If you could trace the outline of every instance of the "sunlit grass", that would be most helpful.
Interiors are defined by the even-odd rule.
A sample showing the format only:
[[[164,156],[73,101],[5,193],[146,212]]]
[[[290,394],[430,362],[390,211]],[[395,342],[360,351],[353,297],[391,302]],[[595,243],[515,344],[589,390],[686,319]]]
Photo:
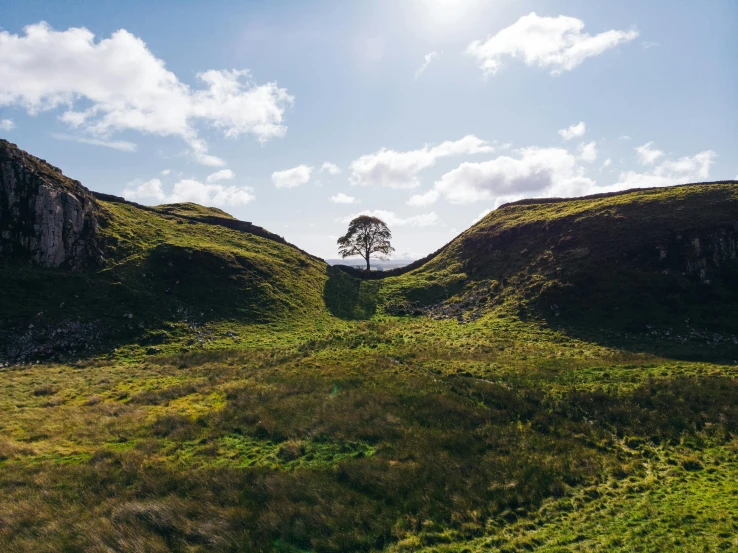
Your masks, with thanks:
[[[6,551],[125,548],[134,543],[149,550],[238,550],[389,551],[576,550],[689,550],[700,544],[712,551],[731,546],[738,498],[733,487],[738,395],[735,365],[669,359],[590,343],[546,327],[492,316],[462,326],[453,321],[377,316],[318,333],[297,333],[289,340],[267,333],[246,343],[210,344],[194,351],[93,359],[77,364],[42,364],[3,368],[0,406],[0,543]]]

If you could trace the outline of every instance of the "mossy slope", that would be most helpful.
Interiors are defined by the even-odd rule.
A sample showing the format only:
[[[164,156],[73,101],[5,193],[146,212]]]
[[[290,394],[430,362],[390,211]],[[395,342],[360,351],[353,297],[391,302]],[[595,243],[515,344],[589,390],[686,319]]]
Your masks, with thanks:
[[[617,326],[628,331],[653,326],[688,322],[721,331],[735,332],[737,321],[733,315],[738,304],[738,182],[727,182],[633,191],[612,196],[562,200],[531,200],[503,206],[460,235],[431,260],[408,273],[383,280],[379,298],[391,310],[405,311],[442,302],[446,303],[439,313],[454,316],[503,307],[520,313],[535,314],[553,320],[576,320]]]
[[[171,335],[181,334],[184,339],[198,328],[215,321],[235,321],[238,325],[297,324],[326,316],[324,290],[328,276],[326,263],[282,241],[217,223],[222,220],[237,222],[224,212],[191,204],[175,204],[152,209],[116,201],[98,200],[100,224],[98,238],[104,249],[105,267],[75,272],[59,269],[46,269],[15,261],[0,264],[0,276],[4,284],[0,292],[0,342],[5,342],[7,351],[0,357],[12,360],[111,348],[114,344],[168,341]],[[51,339],[55,330],[66,333],[64,340]]]

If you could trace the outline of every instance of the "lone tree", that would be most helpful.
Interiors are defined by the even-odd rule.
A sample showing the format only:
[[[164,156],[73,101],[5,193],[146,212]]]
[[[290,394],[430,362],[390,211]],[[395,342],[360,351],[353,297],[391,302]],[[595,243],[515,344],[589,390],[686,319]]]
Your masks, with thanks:
[[[340,255],[344,258],[359,254],[366,262],[366,270],[370,271],[370,256],[379,252],[378,258],[385,259],[395,249],[390,245],[391,232],[386,224],[378,218],[362,215],[353,219],[350,223],[347,233],[337,241]]]

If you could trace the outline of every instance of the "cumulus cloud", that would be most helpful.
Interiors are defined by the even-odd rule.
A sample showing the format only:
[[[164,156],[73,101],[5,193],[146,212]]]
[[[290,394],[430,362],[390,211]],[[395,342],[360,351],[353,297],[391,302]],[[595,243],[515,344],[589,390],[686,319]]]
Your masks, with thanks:
[[[594,162],[597,158],[598,152],[595,141],[587,143],[581,143],[578,148],[579,152],[579,159],[588,163]]]
[[[218,157],[207,153],[208,147],[207,143],[205,141],[195,137],[187,138],[187,142],[190,148],[189,156],[195,161],[200,164],[212,167],[219,167],[225,165],[225,161]]]
[[[166,195],[163,190],[161,180],[157,178],[155,178],[142,182],[137,180],[130,183],[124,188],[123,194],[126,199],[133,200],[154,200],[157,202],[164,202]]]
[[[435,184],[435,191],[452,203],[465,203],[495,200],[501,197],[522,197],[532,195],[545,195],[568,196],[584,193],[596,184],[592,180],[584,176],[584,170],[578,166],[576,156],[562,148],[547,148],[532,147],[516,150],[517,157],[503,156],[481,163],[463,163],[457,168],[443,175]]]
[[[693,182],[703,182],[709,180],[711,167],[717,155],[713,150],[707,150],[697,154],[672,160],[666,160],[654,165],[648,170],[644,172],[629,171],[620,173],[619,182],[610,188],[619,189],[624,189],[646,187],[660,187]],[[651,160],[648,164],[654,164]]]
[[[304,165],[300,165],[294,168],[281,171],[276,171],[272,173],[272,181],[275,187],[280,188],[292,188],[297,187],[306,183],[309,181],[313,168],[310,166]]]
[[[653,148],[653,142],[649,142],[641,146],[635,148],[638,155],[639,162],[644,165],[652,165],[655,161],[664,156],[664,152],[660,150]]]
[[[343,193],[339,193],[330,197],[330,201],[334,203],[341,204],[351,204],[358,203],[357,198],[347,195]]]
[[[604,169],[610,166],[612,162],[611,158],[607,158],[603,163],[601,167],[600,166],[600,170]]]
[[[425,206],[430,205],[434,203],[439,199],[439,193],[436,189],[432,189],[424,193],[412,195],[406,203],[411,206]]]
[[[497,207],[503,203],[527,197],[568,197],[646,187],[661,187],[709,180],[711,168],[717,155],[710,149],[691,156],[670,159],[663,153],[647,163],[648,168],[644,172],[632,171],[621,172],[616,182],[597,182],[588,176],[589,164],[597,158],[596,144],[592,143],[580,145],[575,153],[563,148],[551,148],[532,147],[515,150],[509,155],[503,155],[487,161],[475,163],[467,162],[442,175],[426,193],[415,195],[407,203],[411,205],[429,205],[442,198],[452,203],[462,204],[480,201],[491,202]],[[644,163],[641,153],[636,148],[638,161]],[[608,167],[612,161],[608,158],[600,169]]]
[[[206,182],[210,184],[223,180],[229,180],[233,178],[235,174],[232,170],[228,169],[224,169],[215,172],[207,176]]]
[[[429,53],[424,56],[424,61],[422,65],[417,69],[414,75],[414,79],[418,79],[421,74],[425,71],[432,61],[438,58],[440,54],[434,51]]]
[[[321,173],[326,172],[332,175],[336,175],[341,173],[341,169],[336,165],[332,163],[325,161],[321,167],[320,171]]]
[[[558,134],[564,138],[564,140],[570,140],[574,138],[583,136],[586,131],[586,126],[583,121],[576,124],[574,124],[565,129],[558,130]]]
[[[541,17],[534,13],[522,17],[516,22],[484,40],[476,40],[467,46],[466,53],[474,57],[486,76],[492,76],[499,70],[506,58],[520,59],[527,65],[549,69],[551,74],[555,75],[574,69],[586,59],[598,55],[618,45],[635,39],[638,35],[637,31],[610,30],[593,36],[583,32],[585,23],[577,18],[564,16],[552,17]]]
[[[160,179],[155,178],[144,182],[136,181],[128,184],[123,191],[124,197],[130,200],[142,201],[144,203],[166,203],[193,202],[201,205],[210,206],[227,207],[247,204],[254,199],[253,190],[249,187],[227,186],[210,183],[202,183],[193,179],[182,179],[174,185],[170,193],[165,193]]]
[[[0,122],[0,130],[9,131],[15,128],[15,124],[12,120],[8,119],[1,119]]]
[[[365,210],[339,219],[340,222],[347,224],[355,218],[361,215],[366,215],[379,218],[390,226],[414,226],[423,227],[436,225],[438,222],[438,217],[434,211],[429,213],[407,217],[402,217],[391,211],[383,210]]]
[[[365,155],[351,162],[349,167],[351,172],[349,180],[351,184],[364,186],[373,185],[394,188],[413,188],[420,185],[417,175],[420,171],[434,165],[437,159],[450,156],[468,155],[493,151],[492,147],[486,142],[472,135],[468,135],[458,141],[447,141],[435,146],[427,145],[420,149],[403,152],[383,148],[372,154]]]
[[[161,175],[166,176],[170,175],[171,174],[171,170],[170,169],[166,169],[161,171]]]
[[[60,133],[51,133],[52,138],[59,140],[71,141],[86,144],[104,147],[126,152],[133,152],[137,150],[137,144],[126,141],[107,140]]]
[[[42,22],[25,27],[22,36],[0,30],[0,105],[19,105],[32,114],[61,107],[66,108],[60,119],[73,128],[79,128],[97,138],[106,138],[113,132],[130,130],[155,135],[181,137],[189,146],[194,160],[212,166],[223,165],[222,160],[207,153],[207,143],[198,136],[198,123],[213,127],[230,139],[249,133],[262,142],[285,134],[284,113],[294,98],[275,83],[255,84],[248,70],[209,70],[196,75],[200,88],[194,88],[180,81],[176,75],[167,69],[164,61],[154,56],[141,39],[125,30],[118,30],[108,38],[96,41],[93,33],[84,28],[72,28],[59,32]]]

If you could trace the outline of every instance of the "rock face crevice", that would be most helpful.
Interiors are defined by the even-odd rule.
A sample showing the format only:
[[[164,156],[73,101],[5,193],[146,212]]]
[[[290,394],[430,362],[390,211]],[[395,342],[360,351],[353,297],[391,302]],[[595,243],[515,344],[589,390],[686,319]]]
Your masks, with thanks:
[[[63,175],[59,169],[38,158],[30,155],[5,140],[0,140],[0,259],[26,259],[39,266],[78,269],[91,265],[99,265],[104,262],[101,248],[98,242],[98,205],[90,191],[79,183]]]

